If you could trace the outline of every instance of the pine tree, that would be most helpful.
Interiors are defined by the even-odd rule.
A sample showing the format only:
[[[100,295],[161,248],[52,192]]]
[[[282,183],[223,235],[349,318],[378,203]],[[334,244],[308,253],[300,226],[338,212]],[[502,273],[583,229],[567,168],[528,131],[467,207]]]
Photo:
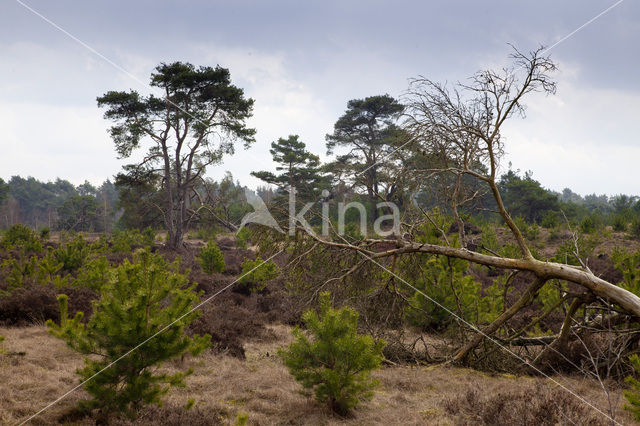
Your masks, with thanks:
[[[381,340],[375,340],[370,336],[357,334],[357,324],[358,314],[350,307],[335,309],[331,308],[330,294],[326,291],[320,295],[320,315],[311,309],[303,315],[303,321],[313,337],[312,341],[299,329],[294,330],[295,341],[285,349],[280,349],[279,354],[292,375],[307,389],[313,389],[317,402],[326,403],[336,414],[345,415],[362,401],[373,397],[373,390],[378,382],[370,378],[371,371],[380,367],[383,358],[382,351],[386,343]]]
[[[354,181],[357,185],[365,189],[372,207],[379,201],[378,197],[383,192],[381,187],[386,186],[387,191],[392,192],[390,186],[394,186],[384,170],[391,161],[390,155],[398,148],[398,141],[406,137],[396,124],[397,120],[404,110],[404,106],[388,94],[349,100],[345,113],[336,122],[334,126],[334,133],[326,135],[327,155],[331,155],[339,148],[345,149],[347,153],[337,157],[336,161],[327,165],[332,171]],[[372,220],[376,220],[378,212],[374,207]]]
[[[319,157],[306,150],[306,146],[304,142],[300,141],[298,135],[290,135],[287,139],[279,138],[277,142],[272,142],[270,152],[273,158],[273,161],[279,164],[275,169],[282,174],[276,175],[267,171],[251,172],[252,175],[268,183],[276,185],[284,192],[288,192],[288,187],[294,187],[301,196],[309,198],[316,194],[323,184],[324,180],[320,173],[320,162]]]
[[[177,261],[169,265],[161,256],[153,254],[147,249],[135,252],[133,263],[127,260],[121,265],[111,270],[109,282],[102,286],[100,299],[94,303],[92,316],[86,324],[82,323],[83,313],[79,312],[73,319],[67,318],[67,295],[59,296],[61,318],[60,326],[48,321],[51,333],[64,340],[72,348],[84,354],[92,354],[98,357],[86,358],[84,368],[77,370],[83,381],[88,380],[84,387],[93,399],[80,404],[85,409],[98,408],[104,417],[116,412],[133,416],[143,404],[160,403],[160,397],[166,393],[171,386],[184,386],[184,378],[191,373],[190,369],[173,375],[156,373],[152,367],[189,352],[194,355],[203,351],[210,343],[210,335],[187,337],[184,332],[185,327],[196,318],[197,312],[190,312],[198,300],[198,295],[188,283],[186,276],[179,273]],[[186,315],[165,330],[165,326]]]

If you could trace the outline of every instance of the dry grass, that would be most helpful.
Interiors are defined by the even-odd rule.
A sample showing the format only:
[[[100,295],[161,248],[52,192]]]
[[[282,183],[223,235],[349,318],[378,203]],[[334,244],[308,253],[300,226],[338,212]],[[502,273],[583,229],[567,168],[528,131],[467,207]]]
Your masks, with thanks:
[[[531,395],[532,389],[548,396],[561,391],[548,380],[503,375],[491,376],[472,370],[440,366],[422,367],[400,366],[388,367],[374,374],[381,384],[374,398],[356,411],[352,417],[344,419],[335,417],[326,409],[300,393],[300,387],[291,377],[275,355],[277,348],[290,340],[289,327],[272,325],[271,330],[278,336],[277,341],[249,343],[245,345],[247,360],[208,353],[193,359],[172,362],[164,367],[168,370],[192,366],[196,372],[187,379],[187,387],[173,390],[165,399],[164,407],[147,409],[135,424],[234,424],[238,412],[249,413],[249,424],[346,424],[414,425],[433,424],[482,424],[481,418],[475,415],[473,410],[491,411],[496,395]],[[78,383],[74,370],[82,365],[82,357],[69,349],[60,341],[49,335],[43,326],[0,329],[0,334],[6,337],[5,348],[7,354],[0,356],[0,424],[14,424],[48,404]],[[605,396],[595,383],[577,378],[554,377],[595,405],[606,411],[607,404]],[[35,424],[57,424],[64,414],[71,412],[77,401],[88,396],[80,389],[33,420]],[[584,413],[575,413],[577,407],[582,410],[582,404],[569,404],[565,402],[559,410],[573,410],[572,416],[580,414],[592,424],[607,424],[604,418],[591,409],[584,409]],[[631,423],[631,417],[617,406],[616,419],[623,423]],[[196,405],[188,411],[183,408],[192,398]],[[468,396],[475,393],[483,398],[471,401]],[[77,424],[92,424],[91,419],[82,419]],[[523,408],[521,397],[513,400]],[[67,423],[73,418],[66,416]]]

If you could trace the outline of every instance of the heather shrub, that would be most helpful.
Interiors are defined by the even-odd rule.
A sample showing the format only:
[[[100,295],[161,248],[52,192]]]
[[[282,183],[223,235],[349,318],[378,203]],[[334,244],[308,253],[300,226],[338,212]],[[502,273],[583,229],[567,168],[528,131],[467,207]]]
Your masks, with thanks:
[[[208,274],[219,273],[225,271],[225,262],[223,254],[215,241],[211,240],[207,244],[199,253],[198,258],[203,271]]]
[[[302,318],[311,338],[298,328],[293,331],[295,339],[287,348],[279,350],[279,355],[290,372],[305,389],[313,390],[317,402],[328,404],[329,408],[338,414],[345,415],[362,401],[370,399],[378,382],[370,377],[371,371],[380,367],[383,357],[382,352],[386,342],[379,340],[375,340],[370,336],[357,334],[358,315],[350,306],[337,309],[332,308],[329,293],[324,291],[320,296],[320,305],[319,314],[312,310],[305,312]]]
[[[443,400],[442,406],[447,414],[455,417],[455,424],[462,425],[536,425],[553,426],[561,424],[571,424],[588,425],[603,424],[601,415],[572,395],[564,390],[546,386],[540,381],[522,388],[506,389],[493,394],[474,389],[469,389],[465,392],[461,391],[459,397]]]

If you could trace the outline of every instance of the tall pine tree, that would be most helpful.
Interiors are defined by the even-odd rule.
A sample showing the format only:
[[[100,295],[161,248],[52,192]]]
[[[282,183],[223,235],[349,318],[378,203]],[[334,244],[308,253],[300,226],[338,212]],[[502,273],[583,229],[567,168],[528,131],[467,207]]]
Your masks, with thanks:
[[[392,152],[401,132],[395,123],[404,109],[403,105],[389,95],[381,95],[348,101],[347,111],[338,119],[334,126],[334,133],[326,135],[327,154],[331,156],[337,148],[347,148],[347,154],[339,155],[336,162],[330,165],[332,170],[339,173],[352,180],[357,186],[365,189],[372,205],[377,204],[381,183],[385,180],[381,171],[388,156]],[[377,212],[374,208],[373,220],[377,219]]]
[[[280,174],[276,174],[266,171],[251,172],[252,175],[270,184],[276,185],[283,192],[288,193],[290,187],[294,187],[299,197],[308,199],[312,199],[317,196],[322,187],[326,182],[320,172],[320,162],[319,157],[306,150],[306,146],[304,142],[300,141],[298,135],[290,135],[287,139],[279,138],[277,142],[272,142],[270,152],[273,158],[273,161],[279,164],[276,169]]]

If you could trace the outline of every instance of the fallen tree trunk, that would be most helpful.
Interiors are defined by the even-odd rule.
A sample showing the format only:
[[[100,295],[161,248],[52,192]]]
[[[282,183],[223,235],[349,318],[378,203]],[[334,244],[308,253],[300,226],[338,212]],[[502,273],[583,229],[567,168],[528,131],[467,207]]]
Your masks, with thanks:
[[[323,244],[340,248],[358,251],[370,260],[419,253],[438,255],[462,259],[477,264],[505,269],[528,271],[536,275],[536,280],[525,292],[520,299],[492,323],[483,329],[469,342],[457,351],[453,358],[454,363],[460,361],[487,336],[492,334],[511,318],[521,309],[533,300],[537,292],[548,280],[557,279],[572,282],[582,286],[599,296],[620,306],[625,312],[636,317],[640,318],[640,297],[618,286],[596,276],[589,270],[580,267],[552,262],[541,261],[532,257],[523,259],[507,258],[483,254],[463,248],[432,244],[410,242],[403,239],[368,240],[369,243],[375,242],[395,245],[395,248],[378,252],[365,248],[347,243],[340,243],[322,240],[316,236],[310,236]]]
[[[461,248],[429,244],[412,243],[394,240],[386,240],[401,245],[401,247],[377,253],[370,253],[371,259],[382,258],[395,255],[414,253],[421,253],[441,255],[463,259],[478,264],[506,269],[512,269],[532,272],[539,278],[564,280],[578,284],[590,290],[597,295],[618,305],[630,314],[640,318],[640,297],[618,286],[596,276],[590,271],[583,268],[559,263],[541,261],[533,258],[529,259],[521,259],[505,258],[487,255]]]

